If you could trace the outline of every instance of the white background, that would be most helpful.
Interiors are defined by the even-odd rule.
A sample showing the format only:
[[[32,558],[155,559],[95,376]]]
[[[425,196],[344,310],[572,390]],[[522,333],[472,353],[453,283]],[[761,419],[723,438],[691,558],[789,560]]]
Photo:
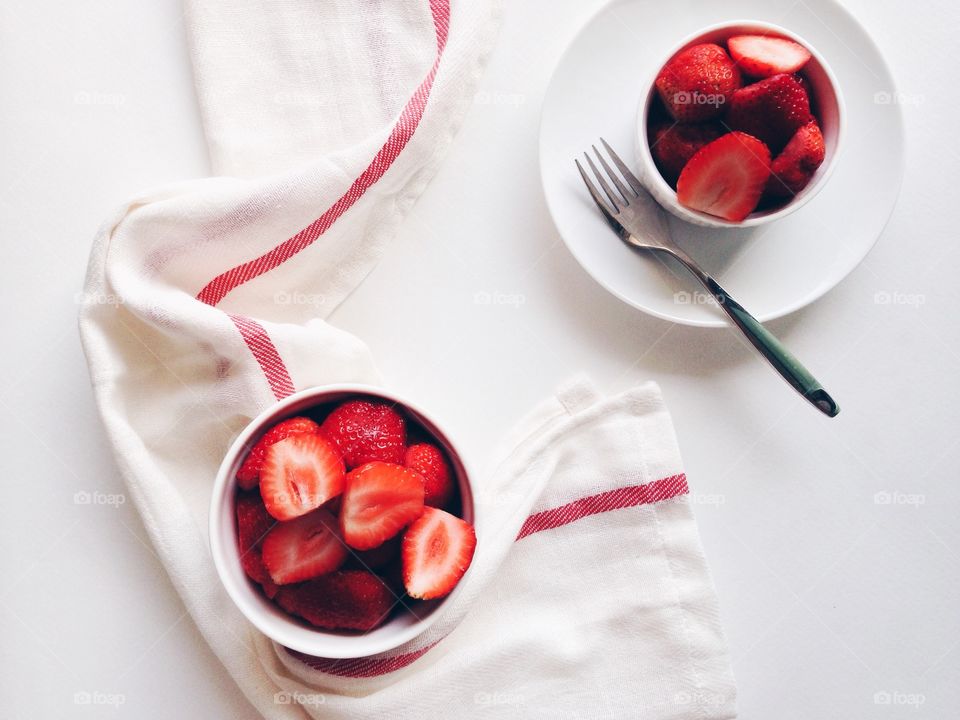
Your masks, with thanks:
[[[847,2],[884,50],[906,100],[908,163],[900,204],[876,249],[844,283],[810,308],[770,325],[823,381],[844,409],[830,422],[797,399],[731,331],[676,327],[640,314],[604,293],[571,259],[546,214],[536,167],[539,102],[559,53],[600,2],[516,0],[507,4],[505,25],[478,98],[447,160],[373,274],[331,319],[371,344],[388,384],[446,417],[480,462],[511,423],[571,373],[585,369],[609,392],[649,378],[660,383],[673,414],[728,632],[743,718],[947,718],[960,706],[960,489],[958,473],[960,334],[956,272],[960,243],[954,231],[958,153],[957,55],[960,9],[954,2]],[[5,351],[0,356],[0,472],[3,478],[0,566],[0,714],[11,719],[75,717],[256,717],[193,627],[148,543],[131,505],[78,504],[75,493],[124,494],[94,409],[76,329],[76,305],[91,237],[112,208],[142,189],[208,172],[178,3],[39,2],[0,8],[0,201]],[[518,305],[477,306],[474,292],[518,294]],[[123,702],[118,708],[74,704],[77,691]],[[428,375],[418,370],[421,352],[442,354]]]

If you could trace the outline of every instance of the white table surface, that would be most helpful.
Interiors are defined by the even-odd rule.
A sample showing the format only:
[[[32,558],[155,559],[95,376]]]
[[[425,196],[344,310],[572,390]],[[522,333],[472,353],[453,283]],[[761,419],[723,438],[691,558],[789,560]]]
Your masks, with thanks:
[[[571,373],[585,369],[609,392],[649,378],[659,381],[673,414],[727,630],[744,718],[948,718],[960,707],[960,485],[958,481],[960,334],[955,215],[960,105],[954,85],[960,6],[948,0],[891,3],[851,0],[847,3],[883,47],[904,95],[909,148],[906,177],[898,207],[876,249],[846,281],[810,308],[771,324],[840,401],[843,414],[829,422],[797,399],[732,332],[672,326],[631,309],[609,296],[581,271],[560,241],[545,210],[537,171],[537,113],[547,81],[561,50],[600,2],[528,0],[508,3],[505,25],[478,99],[443,167],[371,276],[332,319],[369,342],[389,383],[449,418],[472,452],[482,457],[511,423]],[[131,505],[79,504],[75,493],[124,494],[94,409],[76,329],[76,306],[91,236],[110,210],[142,188],[207,173],[208,163],[196,108],[179,3],[39,2],[0,7],[0,200],[5,352],[0,355],[0,471],[4,479],[0,564],[0,715],[11,720],[72,717],[199,718],[256,716],[196,632],[152,551]],[[435,346],[448,360],[424,375],[412,347]],[[521,305],[475,305],[475,292],[518,293]],[[75,692],[92,694],[94,705],[76,704]],[[421,280],[412,288],[402,277],[410,270]],[[391,313],[376,308],[390,295]]]

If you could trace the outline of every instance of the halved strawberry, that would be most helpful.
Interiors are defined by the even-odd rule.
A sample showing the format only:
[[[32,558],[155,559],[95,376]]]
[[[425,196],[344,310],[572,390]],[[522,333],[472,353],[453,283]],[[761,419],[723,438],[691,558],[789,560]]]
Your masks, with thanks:
[[[420,443],[407,448],[404,461],[405,466],[416,471],[425,479],[425,505],[436,507],[443,507],[450,501],[454,493],[454,485],[450,468],[442,451],[434,445],[427,443]]]
[[[799,129],[781,153],[772,161],[771,174],[766,186],[766,193],[775,197],[792,197],[801,191],[808,183],[825,158],[825,146],[823,136],[816,122],[812,122]]]
[[[419,516],[424,509],[424,479],[419,473],[396,464],[381,462],[370,462],[354,470],[347,475],[340,514],[340,522],[344,539],[353,548],[360,550],[370,549],[382,544]]]
[[[785,38],[757,35],[742,35],[729,38],[727,45],[731,56],[743,72],[754,77],[766,77],[780,73],[793,73],[803,67],[811,58],[810,52],[798,43]]]
[[[372,461],[402,463],[406,436],[404,418],[386,403],[358,400],[344,403],[332,411],[322,424],[322,432],[335,444],[348,468],[354,468]]]
[[[379,577],[362,569],[334,572],[297,585],[281,587],[276,597],[277,602],[285,611],[298,616],[318,627],[329,629],[345,629],[370,631],[386,620],[397,599],[394,594]]]
[[[451,592],[462,577],[471,563],[476,544],[476,536],[473,526],[461,519],[444,511],[433,508],[426,508],[423,514],[408,528],[403,537],[402,550],[403,580],[407,593],[413,598],[430,599],[444,596]]]
[[[244,489],[251,489],[256,486],[259,480],[260,472],[267,447],[279,441],[296,434],[319,432],[320,428],[318,424],[306,417],[294,417],[280,422],[265,433],[249,452],[237,473],[237,484]]]
[[[276,525],[263,540],[262,551],[263,562],[271,577],[279,586],[307,580],[338,569],[350,552],[340,536],[337,519],[325,509],[321,508],[306,515]]]
[[[726,219],[739,222],[748,216],[758,204],[770,174],[771,159],[770,152],[763,142],[745,133],[733,132],[725,135],[703,147],[686,165],[677,183],[677,200],[686,207]]]
[[[810,107],[809,97],[803,82],[791,74],[778,74],[739,89],[732,95],[724,121],[729,128],[747,133],[763,141],[774,154],[779,153],[799,128],[814,119]]]
[[[331,443],[323,436],[312,434],[298,434],[277,442],[267,448],[260,474],[260,491],[267,510],[277,520],[288,520],[310,512],[343,491],[345,474],[344,467],[339,455]]]

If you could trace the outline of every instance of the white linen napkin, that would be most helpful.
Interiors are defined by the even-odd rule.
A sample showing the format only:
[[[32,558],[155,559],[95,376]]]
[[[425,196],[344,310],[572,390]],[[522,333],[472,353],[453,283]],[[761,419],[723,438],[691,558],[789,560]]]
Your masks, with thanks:
[[[212,479],[231,438],[263,407],[298,388],[333,382],[379,381],[365,345],[322,320],[366,275],[394,228],[429,180],[469,104],[496,26],[496,10],[485,0],[307,1],[208,1],[189,4],[188,21],[198,93],[216,177],[173,185],[134,198],[104,223],[93,245],[81,314],[81,333],[97,402],[126,484],[171,579],[204,636],[251,703],[267,718],[340,717],[565,717],[725,718],[734,716],[734,688],[713,591],[685,495],[686,485],[667,412],[652,384],[604,401],[584,382],[574,382],[536,412],[515,434],[514,449],[491,478],[479,478],[480,544],[468,585],[428,634],[383,657],[335,662],[295,655],[260,636],[236,610],[217,581],[207,547],[207,515]]]

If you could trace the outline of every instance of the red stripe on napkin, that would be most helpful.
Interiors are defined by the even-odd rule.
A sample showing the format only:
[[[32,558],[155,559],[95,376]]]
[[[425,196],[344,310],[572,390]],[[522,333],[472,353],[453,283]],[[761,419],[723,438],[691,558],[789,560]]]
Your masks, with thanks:
[[[589,516],[625,508],[655,503],[688,493],[688,487],[685,475],[681,473],[642,485],[629,486],[581,498],[561,506],[529,515],[517,536],[517,541],[533,534],[563,526]],[[405,654],[380,658],[334,659],[314,657],[287,648],[288,653],[314,669],[334,676],[354,678],[369,678],[400,670],[418,659],[441,641],[437,640],[427,646]]]
[[[366,168],[343,195],[317,219],[293,236],[259,257],[228,270],[212,280],[200,292],[196,298],[210,305],[216,305],[233,289],[279,266],[313,243],[376,182],[380,179],[400,154],[416,130],[425,110],[448,36],[450,9],[449,0],[431,0],[430,5],[433,16],[437,38],[437,54],[431,69],[407,103],[387,140]]]
[[[679,474],[645,484],[625,487],[585,497],[559,507],[536,513],[528,517],[521,528],[516,539],[519,540],[534,533],[568,524],[584,517],[623,508],[656,502],[689,492],[684,474]]]
[[[294,387],[288,371],[275,346],[264,329],[259,323],[252,319],[231,314],[229,316],[235,325],[260,366],[276,398],[281,399],[293,393]]]
[[[310,245],[319,237],[374,184],[381,178],[400,154],[418,127],[426,107],[448,36],[450,15],[450,0],[430,0],[430,7],[433,18],[437,40],[437,53],[431,69],[408,101],[387,140],[367,167],[340,198],[316,220],[296,234],[260,257],[224,272],[209,282],[197,295],[197,299],[214,307],[234,288],[279,266]],[[276,398],[281,399],[294,392],[295,388],[290,374],[264,328],[252,319],[231,316],[265,375]]]
[[[400,655],[377,659],[366,658],[350,659],[331,659],[314,657],[292,650],[287,650],[290,654],[316,670],[341,677],[362,678],[374,677],[396,671],[405,667],[426,653],[437,644],[439,640],[420,649]]]

